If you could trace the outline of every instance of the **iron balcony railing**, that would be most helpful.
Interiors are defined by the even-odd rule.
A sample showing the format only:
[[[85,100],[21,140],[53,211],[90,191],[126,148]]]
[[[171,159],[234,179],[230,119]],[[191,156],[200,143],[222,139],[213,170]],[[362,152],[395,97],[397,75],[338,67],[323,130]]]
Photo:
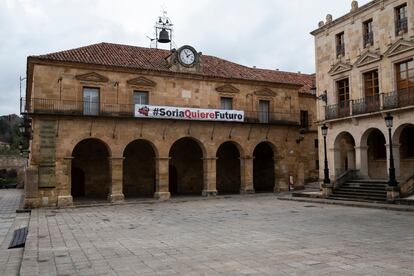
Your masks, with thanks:
[[[345,44],[340,44],[336,46],[336,50],[337,56],[345,56]]]
[[[325,114],[326,120],[339,118],[346,117],[350,115],[350,106],[349,101],[343,101],[338,104],[331,105],[327,105],[325,108]]]
[[[380,110],[380,97],[378,93],[377,95],[371,96],[367,96],[367,97],[355,100],[352,101],[352,114],[355,115],[368,113],[378,111]]]
[[[134,113],[135,105],[131,104],[117,104],[97,102],[75,101],[71,100],[49,99],[34,98],[27,101],[25,98],[21,98],[21,107],[20,112],[23,114],[36,114],[59,115],[86,116],[115,117],[134,117]],[[292,112],[273,112],[251,111],[245,111],[245,117],[244,122],[251,123],[269,124],[290,125],[300,126],[300,114]]]
[[[383,97],[383,108],[385,109],[389,109],[403,107],[414,105],[414,87],[410,88],[409,88],[384,94]]]
[[[401,19],[397,19],[395,23],[396,29],[396,33],[397,35],[401,33],[406,33],[408,30],[408,18],[399,18]]]
[[[365,34],[364,33],[363,39],[364,43],[364,47],[370,46],[373,45],[374,41],[374,36],[373,32],[369,32]]]
[[[389,93],[383,93],[376,95],[363,98],[340,103],[340,104],[327,105],[325,108],[325,120],[336,119],[346,117],[353,115],[365,114],[375,112],[382,110],[392,109],[410,106],[414,106],[414,87],[409,88]]]

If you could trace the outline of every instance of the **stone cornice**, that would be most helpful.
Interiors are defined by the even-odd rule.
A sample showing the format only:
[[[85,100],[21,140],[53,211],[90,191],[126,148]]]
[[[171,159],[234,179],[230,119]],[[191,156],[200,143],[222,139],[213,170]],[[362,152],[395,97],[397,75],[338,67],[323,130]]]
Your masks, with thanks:
[[[414,49],[414,43],[413,41],[409,41],[402,38],[396,41],[397,42],[392,43],[384,54],[385,56],[389,57],[403,53]]]
[[[109,80],[108,78],[102,75],[95,72],[91,72],[89,73],[77,75],[75,77],[77,80],[91,82],[108,82]]]
[[[141,76],[134,78],[127,81],[128,84],[131,85],[140,86],[144,86],[155,87],[157,83],[145,77]]]
[[[387,0],[374,0],[360,7],[355,11],[350,12],[346,14],[319,28],[309,33],[314,36],[315,36],[347,20],[351,19],[360,14],[374,7],[382,2]]]
[[[279,88],[284,88],[288,89],[297,90],[304,85],[298,84],[294,84],[265,81],[251,80],[232,78],[217,77],[205,76],[200,74],[192,73],[172,72],[154,70],[140,69],[124,68],[126,67],[109,66],[94,64],[67,62],[40,59],[35,57],[28,57],[28,66],[37,65],[45,65],[67,67],[81,69],[96,70],[125,73],[146,75],[149,76],[172,77],[177,78],[199,80],[209,81],[216,82],[229,82],[243,84],[263,86],[275,85]]]
[[[345,72],[352,70],[352,65],[348,63],[345,63],[341,61],[338,62],[332,66],[332,67],[328,72],[331,76]]]
[[[254,92],[255,95],[260,96],[274,97],[277,94],[274,91],[266,87],[266,88],[261,89]]]
[[[360,67],[376,62],[380,61],[382,57],[381,55],[373,52],[367,51],[358,58],[354,64],[354,66],[359,67]]]

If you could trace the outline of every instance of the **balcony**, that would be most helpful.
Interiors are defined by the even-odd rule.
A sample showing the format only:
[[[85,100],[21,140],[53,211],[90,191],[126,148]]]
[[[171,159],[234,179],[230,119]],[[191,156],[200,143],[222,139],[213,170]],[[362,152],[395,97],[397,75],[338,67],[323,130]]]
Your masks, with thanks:
[[[350,112],[350,108],[349,101],[344,101],[340,103],[339,104],[329,105],[325,107],[325,114],[326,120],[340,118],[349,116]]]
[[[414,88],[408,88],[410,89],[406,89],[389,93],[383,94],[383,108],[386,109],[390,109],[409,106],[414,105]]]
[[[408,18],[399,18],[401,19],[397,19],[395,23],[396,29],[396,34],[399,35],[403,34],[404,33],[408,32]]]
[[[57,115],[73,116],[104,117],[135,118],[134,114],[135,106],[132,104],[111,104],[99,102],[90,102],[54,99],[45,99],[35,98],[28,101],[24,98],[21,98],[20,107],[21,114]],[[300,126],[300,114],[292,112],[288,113],[277,112],[245,111],[244,122],[247,123],[261,124],[280,125],[285,125]]]
[[[364,44],[364,48],[368,47],[374,44],[374,36],[373,32],[369,32],[365,34],[364,33],[363,40]]]
[[[329,120],[342,118],[352,116],[372,113],[374,112],[378,112],[382,110],[386,110],[406,107],[409,106],[414,106],[414,88],[410,88],[404,90],[396,91],[389,93],[382,93],[378,95],[371,96],[346,102],[341,102],[340,104],[328,105],[325,108],[325,120]]]
[[[355,100],[352,100],[352,113],[353,115],[369,113],[377,111],[381,110],[380,109],[380,99],[379,95],[373,95],[375,96],[370,96],[363,98]]]

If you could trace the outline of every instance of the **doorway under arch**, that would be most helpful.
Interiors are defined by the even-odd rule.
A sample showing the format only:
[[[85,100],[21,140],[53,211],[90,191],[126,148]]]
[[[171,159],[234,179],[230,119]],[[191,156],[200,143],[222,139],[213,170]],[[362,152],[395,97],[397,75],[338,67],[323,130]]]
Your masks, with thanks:
[[[336,138],[334,143],[334,147],[335,173],[337,177],[342,173],[349,170],[355,169],[355,141],[352,135],[348,132],[341,132]]]
[[[240,152],[238,148],[234,143],[229,141],[221,144],[217,151],[216,158],[217,156],[216,167],[216,187],[218,194],[236,194],[240,193],[241,182],[240,163]]]
[[[169,172],[169,187],[171,195],[201,195],[203,187],[203,160],[204,152],[199,142],[192,138],[186,137],[178,140],[173,144],[169,152],[170,160],[169,168],[175,172]]]
[[[109,193],[111,181],[109,160],[110,154],[107,145],[98,139],[91,138],[80,141],[74,148],[72,154],[73,158],[72,162],[71,181],[71,193],[74,199],[83,198],[106,199]]]
[[[275,175],[274,152],[272,146],[267,142],[262,142],[257,145],[253,152],[254,161],[253,159],[253,182],[254,188],[256,192],[274,192],[275,184]]]
[[[368,171],[368,176],[372,179],[387,179],[388,170],[387,167],[387,159],[386,148],[385,143],[386,145],[386,140],[384,134],[378,129],[370,129],[367,138],[367,144],[368,150],[367,148]]]
[[[125,198],[142,197],[153,197],[155,190],[155,159],[156,155],[153,146],[147,141],[139,139],[141,140],[135,140],[128,144],[123,153],[124,158],[123,163],[123,193]]]

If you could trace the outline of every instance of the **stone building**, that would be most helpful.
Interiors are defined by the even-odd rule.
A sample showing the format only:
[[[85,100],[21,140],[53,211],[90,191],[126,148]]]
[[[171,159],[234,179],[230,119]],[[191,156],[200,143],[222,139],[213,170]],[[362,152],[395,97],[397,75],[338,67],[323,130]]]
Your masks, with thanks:
[[[295,188],[302,188],[306,180],[317,179],[317,131],[314,123],[316,116],[315,94],[310,93],[314,83],[314,75],[301,74],[245,67],[219,58],[201,54],[188,45],[172,51],[106,43],[101,43],[75,49],[28,58],[26,99],[22,99],[22,112],[31,123],[30,163],[27,173],[25,207],[70,205],[78,198],[101,198],[112,202],[137,197],[154,197],[164,200],[176,195],[209,195],[239,193],[286,191],[291,181]]]
[[[325,124],[329,127],[327,137],[327,150],[330,178],[337,184],[361,180],[354,187],[377,183],[379,195],[387,194],[386,187],[390,162],[390,138],[384,119],[388,112],[393,116],[392,138],[392,146],[395,164],[395,171],[399,185],[398,189],[388,189],[389,200],[397,197],[399,189],[404,196],[412,191],[412,177],[414,173],[414,23],[414,0],[376,0],[359,7],[357,1],[353,1],[350,12],[333,21],[331,14],[326,17],[326,22],[319,22],[319,28],[311,33],[315,38],[316,64],[316,82],[318,98],[317,109],[319,125]],[[364,194],[371,196],[368,190],[353,191],[353,197],[364,198]],[[324,155],[323,144],[320,143],[319,154],[322,161]],[[320,175],[323,179],[323,166],[321,166]],[[323,141],[320,131],[319,140]],[[379,199],[372,195],[372,199]]]

